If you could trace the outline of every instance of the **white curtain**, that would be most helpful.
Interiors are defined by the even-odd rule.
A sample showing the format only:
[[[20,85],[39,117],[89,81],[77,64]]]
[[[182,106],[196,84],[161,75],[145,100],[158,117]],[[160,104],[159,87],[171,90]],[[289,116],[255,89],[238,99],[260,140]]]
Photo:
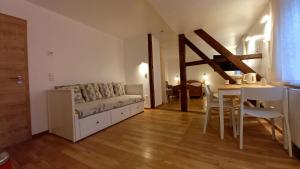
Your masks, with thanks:
[[[273,5],[274,28],[273,37],[274,42],[273,45],[273,62],[274,66],[275,80],[286,81],[284,82],[300,83],[300,0],[274,0]]]

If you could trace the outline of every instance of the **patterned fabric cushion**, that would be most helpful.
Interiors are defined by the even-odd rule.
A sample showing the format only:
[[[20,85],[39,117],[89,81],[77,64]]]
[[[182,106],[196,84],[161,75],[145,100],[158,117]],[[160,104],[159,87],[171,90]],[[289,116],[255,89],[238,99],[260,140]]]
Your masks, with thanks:
[[[117,108],[132,104],[144,101],[143,97],[140,95],[123,95],[121,96],[113,97],[105,99],[98,100],[75,105],[75,109],[80,119],[84,118],[88,116],[106,111]]]
[[[103,97],[106,98],[114,97],[115,96],[113,87],[112,83],[100,83],[98,84],[99,86],[99,90]]]
[[[69,90],[73,89],[74,93],[74,100],[75,104],[84,103],[85,103],[85,101],[83,97],[81,92],[80,85],[69,85],[67,86],[56,86],[55,89],[62,90]]]
[[[97,100],[95,101],[88,102],[81,104],[79,104],[75,105],[75,109],[79,116],[79,118],[83,118],[94,114],[101,113],[103,110],[104,112],[103,107],[102,100]]]
[[[82,93],[86,101],[92,101],[101,99],[102,97],[101,93],[99,92],[99,88],[97,84],[95,83],[88,83],[90,84],[86,84],[80,85],[80,87],[82,91]]]
[[[116,96],[120,96],[125,95],[125,92],[124,85],[121,84],[123,83],[113,83],[113,86],[114,92]]]

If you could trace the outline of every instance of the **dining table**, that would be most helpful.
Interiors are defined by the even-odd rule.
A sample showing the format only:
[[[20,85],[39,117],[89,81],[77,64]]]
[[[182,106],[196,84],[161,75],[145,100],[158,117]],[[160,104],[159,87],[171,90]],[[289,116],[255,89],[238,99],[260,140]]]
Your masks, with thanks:
[[[222,141],[224,138],[224,108],[223,106],[224,102],[224,97],[229,96],[240,96],[241,94],[241,89],[244,88],[265,88],[274,87],[274,86],[266,84],[258,83],[254,83],[256,84],[226,84],[219,86],[218,87],[219,106],[220,124],[220,137]]]

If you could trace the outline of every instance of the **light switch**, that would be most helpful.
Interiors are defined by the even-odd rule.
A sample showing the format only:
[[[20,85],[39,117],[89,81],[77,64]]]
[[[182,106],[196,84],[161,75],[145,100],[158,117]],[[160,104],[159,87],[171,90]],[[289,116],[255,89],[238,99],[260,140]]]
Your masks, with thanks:
[[[48,73],[48,80],[52,82],[56,81],[55,80],[54,74],[52,73]]]
[[[47,51],[47,56],[53,56],[54,54],[54,52],[52,51]]]

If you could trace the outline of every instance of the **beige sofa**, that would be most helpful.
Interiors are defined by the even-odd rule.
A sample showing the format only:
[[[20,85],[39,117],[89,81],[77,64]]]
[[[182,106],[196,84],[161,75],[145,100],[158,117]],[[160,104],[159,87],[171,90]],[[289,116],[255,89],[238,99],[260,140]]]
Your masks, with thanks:
[[[65,86],[58,86],[53,90],[48,90],[48,103],[49,125],[49,132],[75,142],[99,131],[103,129],[144,111],[143,86],[139,84],[137,85],[123,85],[120,83],[108,83],[106,84],[90,83],[88,84],[81,84]]]

